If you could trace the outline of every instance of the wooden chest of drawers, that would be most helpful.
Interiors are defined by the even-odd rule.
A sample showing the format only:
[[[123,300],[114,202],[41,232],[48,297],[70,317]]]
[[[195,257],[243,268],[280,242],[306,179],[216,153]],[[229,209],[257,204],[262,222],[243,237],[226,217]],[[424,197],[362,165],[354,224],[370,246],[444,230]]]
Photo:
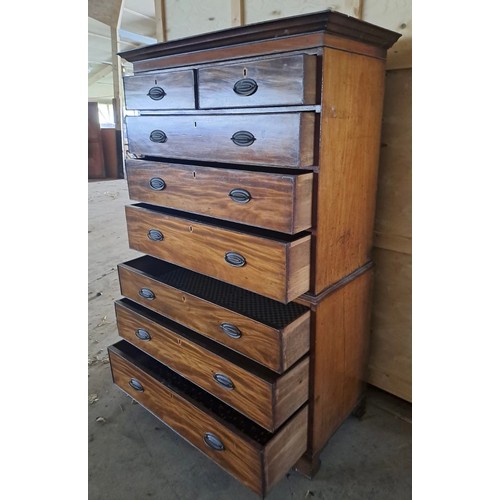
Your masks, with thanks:
[[[125,209],[130,247],[148,255],[118,265],[123,298],[115,303],[120,342],[109,348],[113,382],[257,494],[263,495],[293,467],[312,477],[319,466],[319,453],[333,433],[362,400],[368,338],[372,270],[371,253],[386,51],[400,35],[337,13],[328,11],[201,35],[126,52],[122,56],[134,64],[134,75],[125,78],[126,108],[134,112],[125,118],[129,152],[126,166],[131,205]]]

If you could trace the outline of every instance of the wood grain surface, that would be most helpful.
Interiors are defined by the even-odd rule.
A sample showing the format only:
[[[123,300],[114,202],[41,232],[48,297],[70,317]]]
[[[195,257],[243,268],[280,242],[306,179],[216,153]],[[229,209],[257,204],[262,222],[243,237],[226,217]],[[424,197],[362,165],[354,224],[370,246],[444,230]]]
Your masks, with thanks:
[[[265,172],[217,168],[140,160],[126,160],[129,194],[131,199],[191,212],[282,232],[289,234],[293,234],[311,228],[312,183],[313,173],[307,173],[292,175]],[[243,189],[249,193],[251,199],[246,203],[236,202],[228,195],[235,189]],[[151,189],[150,182],[154,177],[164,181],[165,187],[160,190]]]
[[[314,165],[314,136],[313,131],[315,114],[310,112],[303,113],[221,115],[161,116],[130,116],[126,118],[129,147],[131,154],[140,155],[242,164],[290,167],[306,167]],[[234,134],[241,131],[250,132],[256,138],[250,146],[237,146],[232,140]],[[157,129],[166,135],[165,143],[151,142],[150,134]]]
[[[309,270],[310,234],[291,242],[272,239],[195,221],[137,206],[127,206],[126,210],[129,244],[131,248],[181,266],[257,293],[284,303],[288,303],[309,289]],[[241,267],[235,267],[225,262],[225,255],[229,252],[235,252],[244,257],[246,263]],[[162,241],[153,241],[147,237],[151,229],[162,231],[163,237]],[[293,251],[289,252],[288,247],[293,247]]]
[[[125,263],[118,266],[121,290],[123,295],[205,336],[238,352],[278,373],[284,372],[309,350],[310,310],[282,329],[275,328],[196,296],[167,285],[156,279]],[[237,327],[241,332],[241,338],[232,338],[225,334],[219,326],[223,323],[229,323]],[[151,289],[155,295],[155,300],[148,300],[140,296],[138,292],[143,287]]]
[[[373,235],[378,165],[380,150],[380,138],[384,85],[384,61],[326,48],[323,57],[323,80],[328,83],[328,92],[323,91],[321,120],[320,169],[318,176],[317,205],[317,224],[315,244],[315,255],[316,268],[312,290],[316,294],[370,260]]]
[[[115,346],[108,348],[114,383],[132,397],[176,432],[249,488],[262,497],[269,489],[293,464],[306,446],[307,405],[303,408],[280,429],[266,445],[259,444],[233,427],[189,397],[167,386],[142,367],[130,356],[126,355]],[[206,445],[203,438],[206,432],[212,432],[223,443],[224,449],[220,451],[213,450]],[[143,393],[136,391],[129,386],[130,378],[138,379],[144,389]]]
[[[192,70],[185,70],[183,71],[174,71],[159,73],[152,73],[141,75],[128,76],[123,78],[125,101],[127,109],[134,110],[191,109],[195,108],[195,99],[194,74]],[[153,88],[162,89],[165,94],[161,99],[155,100],[151,98],[148,94]]]
[[[213,108],[288,105],[316,104],[316,57],[305,55],[293,55],[261,60],[250,60],[222,65],[201,67],[198,72],[199,108]],[[250,95],[239,95],[234,89],[235,84],[242,79],[252,79],[257,86],[255,92]]]
[[[147,312],[122,302],[115,302],[119,335],[163,363],[189,380],[225,402],[268,430],[273,431],[306,401],[308,396],[308,375],[309,363],[307,358],[281,376],[270,374],[264,377],[248,366],[244,366],[239,358],[231,360],[221,352],[223,348],[215,349],[201,337],[184,333],[172,323],[168,325],[159,323],[148,317]],[[217,374],[221,374],[229,378],[235,388],[229,389],[218,383],[213,377]],[[137,329],[144,329],[149,333],[150,339],[142,340],[136,336]]]
[[[313,317],[314,330],[312,336],[312,374],[313,380],[310,398],[310,436],[307,455],[313,456],[319,453],[330,437],[353,410],[362,394],[365,380],[369,339],[371,288],[374,269],[370,269],[363,274],[323,299],[318,305]]]

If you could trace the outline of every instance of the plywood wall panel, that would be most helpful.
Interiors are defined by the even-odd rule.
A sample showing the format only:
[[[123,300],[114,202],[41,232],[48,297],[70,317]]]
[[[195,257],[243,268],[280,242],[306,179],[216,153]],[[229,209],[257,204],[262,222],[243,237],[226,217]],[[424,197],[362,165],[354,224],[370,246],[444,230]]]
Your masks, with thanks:
[[[411,402],[412,360],[411,311],[411,255],[382,249],[374,249],[374,259],[376,263],[373,298],[372,325],[368,371],[368,382],[401,398]]]

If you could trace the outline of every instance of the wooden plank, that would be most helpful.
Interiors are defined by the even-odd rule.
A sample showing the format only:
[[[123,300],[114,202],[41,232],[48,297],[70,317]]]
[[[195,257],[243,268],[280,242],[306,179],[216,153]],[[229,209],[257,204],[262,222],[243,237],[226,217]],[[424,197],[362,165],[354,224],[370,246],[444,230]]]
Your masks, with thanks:
[[[377,246],[407,253],[411,253],[412,181],[412,73],[411,69],[387,72],[382,132],[380,158],[375,229]]]
[[[405,400],[411,401],[412,363],[411,306],[411,255],[380,249],[374,249],[374,257],[376,268],[373,302],[371,346],[368,368],[368,382]]]
[[[105,65],[96,71],[89,74],[88,79],[88,86],[90,86],[97,82],[112,72],[112,67],[109,65]]]
[[[384,84],[384,61],[376,59],[326,48],[323,57],[323,80],[328,83],[330,91],[323,94],[320,126],[322,139],[319,148],[319,164],[317,202],[317,227],[315,245],[315,261],[320,264],[316,269],[312,284],[312,291],[317,294],[370,260],[372,245],[379,156]],[[331,209],[333,199],[337,210]]]
[[[155,10],[156,32],[156,36],[158,43],[163,42],[167,40],[167,17],[166,0],[154,0]]]
[[[231,26],[240,26],[244,24],[244,0],[231,0]]]
[[[322,449],[332,434],[341,424],[354,408],[362,393],[365,378],[366,360],[368,346],[370,302],[373,268],[366,272],[340,289],[324,298],[318,305],[313,318],[314,329],[311,350],[311,356],[313,380],[312,391],[310,395],[311,435],[307,453],[311,462],[315,462],[314,458]]]

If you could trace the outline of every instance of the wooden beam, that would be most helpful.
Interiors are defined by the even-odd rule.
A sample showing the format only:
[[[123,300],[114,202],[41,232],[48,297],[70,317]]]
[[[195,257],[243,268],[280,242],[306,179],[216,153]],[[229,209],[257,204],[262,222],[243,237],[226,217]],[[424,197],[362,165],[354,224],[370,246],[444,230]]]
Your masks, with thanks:
[[[124,7],[123,10],[125,12],[134,16],[143,18],[151,21],[155,21],[155,18],[142,13],[136,11],[132,9]]]
[[[231,26],[242,26],[244,23],[244,0],[231,0]]]
[[[88,16],[112,27],[117,25],[117,22],[121,12],[122,0],[107,0],[104,2],[101,0],[88,0]]]
[[[342,12],[353,17],[355,17],[358,19],[362,19],[363,11],[363,6],[364,0],[346,0],[345,2],[345,6]]]
[[[135,42],[144,45],[150,45],[154,44],[158,41],[154,38],[142,35],[121,29],[119,29],[120,43],[124,43]],[[128,40],[130,42],[124,42],[124,40]]]
[[[92,85],[106,76],[112,72],[113,68],[109,65],[104,66],[98,70],[89,74],[88,79],[88,86]]]
[[[166,10],[166,0],[155,0],[155,9],[156,31],[156,37],[158,42],[163,42],[167,40],[167,33]]]

